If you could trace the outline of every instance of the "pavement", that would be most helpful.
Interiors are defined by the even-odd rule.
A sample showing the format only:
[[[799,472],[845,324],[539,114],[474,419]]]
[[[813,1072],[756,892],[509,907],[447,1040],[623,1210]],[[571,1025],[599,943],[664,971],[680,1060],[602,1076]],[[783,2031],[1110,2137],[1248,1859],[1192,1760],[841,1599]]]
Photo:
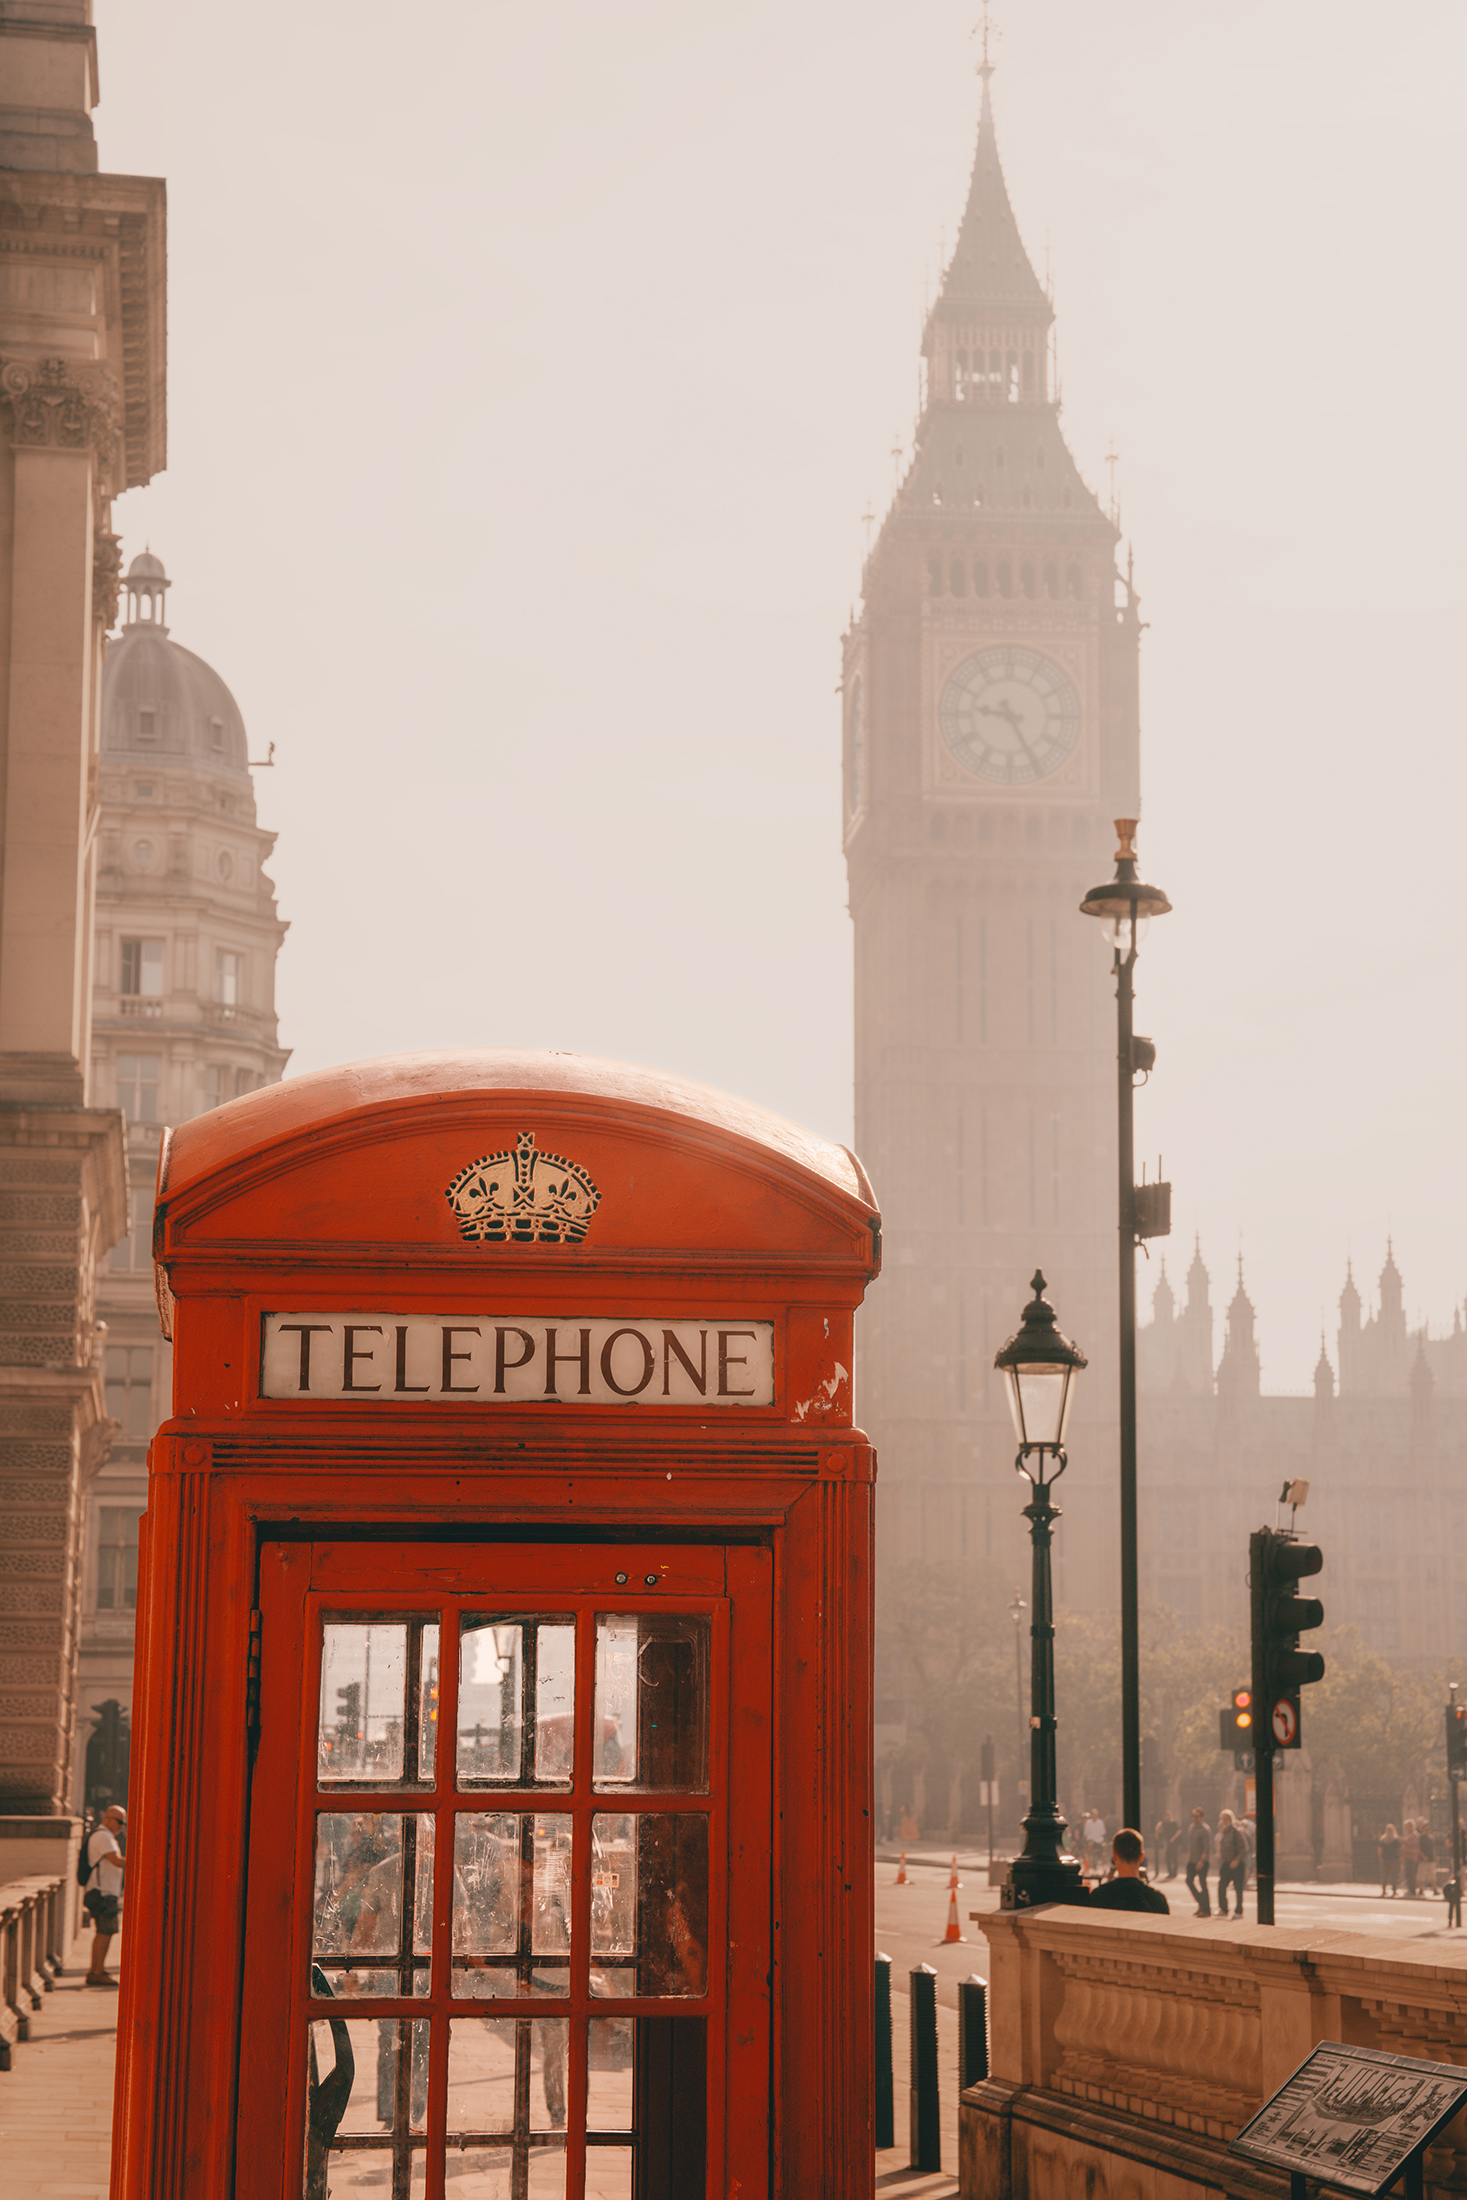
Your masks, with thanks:
[[[107,2200],[110,2180],[110,2144],[118,1994],[85,1987],[79,1963],[55,1982],[30,2020],[30,2039],[15,2044],[11,2071],[0,2073],[0,2153],[5,2191],[30,2200]]]
[[[876,2188],[881,2200],[951,2200],[957,2192],[957,1988],[962,1979],[987,1973],[987,1943],[970,1914],[998,1907],[999,1890],[988,1885],[986,1851],[959,1849],[957,1905],[962,1940],[946,1942],[951,1852],[925,1844],[906,1853],[906,1885],[896,1885],[899,1851],[880,1851],[876,1871],[876,1948],[892,1959],[893,2061],[897,2146],[876,2155]],[[31,2021],[30,2040],[16,2044],[12,2070],[0,2073],[0,2152],[6,2190],[33,2200],[107,2200],[118,1996],[83,1987],[80,1963],[58,1979]],[[1327,1931],[1378,1932],[1404,1942],[1462,1939],[1462,1930],[1449,1928],[1441,1898],[1382,1898],[1369,1887],[1287,1884],[1275,1892],[1278,1924]],[[927,1962],[937,1974],[942,2168],[937,2172],[915,2172],[909,2167],[910,1970]],[[1184,1880],[1160,1881],[1176,1915],[1195,1914]],[[1245,1911],[1251,1919],[1255,1904],[1250,1886]]]

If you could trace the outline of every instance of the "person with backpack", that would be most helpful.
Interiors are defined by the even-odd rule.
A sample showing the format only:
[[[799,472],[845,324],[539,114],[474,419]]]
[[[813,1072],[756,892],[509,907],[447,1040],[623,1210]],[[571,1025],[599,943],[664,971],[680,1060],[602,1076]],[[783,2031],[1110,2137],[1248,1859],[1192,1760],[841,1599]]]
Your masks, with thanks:
[[[110,1805],[103,1813],[99,1825],[82,1842],[76,1874],[84,1889],[83,1905],[95,1929],[89,1967],[84,1983],[88,1986],[116,1990],[119,1980],[105,1969],[111,1941],[118,1931],[125,1865],[120,1839],[126,1828],[126,1812],[120,1805]]]

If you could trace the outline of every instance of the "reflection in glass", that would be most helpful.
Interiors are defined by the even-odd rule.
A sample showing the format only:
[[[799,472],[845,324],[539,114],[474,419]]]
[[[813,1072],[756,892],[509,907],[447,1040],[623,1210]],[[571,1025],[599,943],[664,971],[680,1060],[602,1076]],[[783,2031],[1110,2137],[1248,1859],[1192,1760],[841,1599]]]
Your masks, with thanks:
[[[574,1623],[571,1619],[475,1614],[462,1618],[457,1756],[458,1785],[463,1788],[492,1784],[514,1786],[569,1784],[573,1771]]]
[[[456,1817],[452,1936],[454,1963],[452,1993],[462,1998],[491,1998],[512,1993],[563,1994],[569,1989],[564,1963],[544,1960],[567,1957],[570,1945],[570,1885],[572,1820],[568,1814],[461,1812]]]
[[[323,1622],[320,1707],[317,1740],[318,1780],[323,1784],[347,1781],[373,1786],[423,1782],[433,1777],[437,1722],[439,1630],[436,1620],[415,1614]]]
[[[312,1954],[334,1995],[395,1994],[426,1990],[431,1934],[434,1821],[430,1814],[324,1812],[317,1815],[316,1826]]]
[[[608,1994],[607,1979],[618,1971],[636,1976],[635,1994],[646,1996],[697,1996],[707,1991],[708,1903],[708,1820],[699,1813],[599,1814],[592,1819],[591,1987],[594,1996]]]
[[[411,2191],[421,2192],[422,2151],[411,2146],[411,2136],[426,2129],[429,2052],[429,2020],[351,2019],[334,2015],[310,2025],[308,2053],[305,2200],[328,2200],[328,2195],[397,2185],[396,2171],[411,2174]],[[327,1993],[326,1981],[318,1972],[312,1984],[318,1995]],[[342,2140],[353,2141],[349,2150],[341,2150]]]
[[[595,1692],[596,1786],[647,1792],[705,1793],[708,1787],[710,1622],[707,1615],[650,1614],[597,1616]]]
[[[452,2133],[488,2136],[548,2134],[565,2131],[568,2021],[562,2018],[495,2017],[452,2018],[449,2035],[447,2130]]]

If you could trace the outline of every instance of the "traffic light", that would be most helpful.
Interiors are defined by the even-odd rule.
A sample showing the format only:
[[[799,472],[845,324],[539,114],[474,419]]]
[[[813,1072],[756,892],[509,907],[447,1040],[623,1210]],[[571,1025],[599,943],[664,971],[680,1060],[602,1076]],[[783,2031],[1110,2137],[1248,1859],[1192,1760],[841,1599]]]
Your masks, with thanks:
[[[1301,1747],[1300,1688],[1323,1678],[1326,1664],[1321,1653],[1299,1649],[1299,1634],[1322,1625],[1325,1611],[1318,1600],[1297,1595],[1297,1582],[1322,1571],[1324,1553],[1315,1545],[1303,1543],[1288,1532],[1264,1528],[1250,1537],[1250,1561],[1254,1708],[1258,1722],[1255,1732],[1277,1749]]]
[[[1448,1774],[1455,1778],[1467,1776],[1467,1705],[1459,1705],[1454,1701],[1446,1707],[1446,1754]]]
[[[336,1690],[338,1707],[336,1724],[338,1741],[345,1755],[353,1756],[361,1738],[360,1732],[361,1684],[354,1682],[340,1687]]]
[[[1239,1688],[1234,1691],[1230,1705],[1219,1712],[1220,1749],[1238,1754],[1251,1753],[1254,1747],[1252,1699],[1251,1688]]]

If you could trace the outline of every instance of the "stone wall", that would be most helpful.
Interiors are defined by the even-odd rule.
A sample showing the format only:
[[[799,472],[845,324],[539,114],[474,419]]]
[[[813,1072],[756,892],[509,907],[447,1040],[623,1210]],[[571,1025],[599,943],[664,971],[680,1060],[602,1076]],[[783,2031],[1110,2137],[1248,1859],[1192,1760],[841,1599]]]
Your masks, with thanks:
[[[1287,2181],[1229,2156],[1225,2144],[1321,2041],[1332,2040],[1467,2067],[1467,1944],[1400,1942],[1379,1937],[1236,1924],[1223,1931],[1200,1920],[1118,1915],[1102,1920],[1051,1907],[1034,1912],[985,1914],[979,1919],[990,1946],[990,2077],[961,2095],[959,2189],[965,2200],[1049,2200],[1050,2195],[1083,2191],[1089,2200],[1176,2200],[1287,2194]],[[1426,2156],[1428,2196],[1467,2195],[1467,2119],[1458,2118]]]

